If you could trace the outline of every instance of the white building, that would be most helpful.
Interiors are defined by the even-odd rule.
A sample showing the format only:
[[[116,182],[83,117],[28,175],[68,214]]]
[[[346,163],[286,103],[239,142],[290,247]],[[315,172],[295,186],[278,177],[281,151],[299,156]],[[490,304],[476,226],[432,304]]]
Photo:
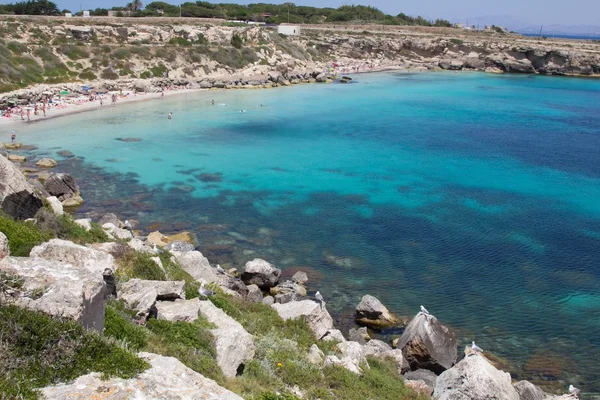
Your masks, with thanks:
[[[291,25],[279,25],[278,28],[278,33],[290,36],[296,36],[300,35],[301,31],[300,27],[299,26]]]

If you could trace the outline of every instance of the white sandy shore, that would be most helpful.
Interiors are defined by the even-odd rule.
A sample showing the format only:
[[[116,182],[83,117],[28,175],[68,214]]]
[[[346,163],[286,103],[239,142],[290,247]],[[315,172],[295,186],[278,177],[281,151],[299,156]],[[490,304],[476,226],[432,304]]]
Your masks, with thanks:
[[[161,93],[143,93],[133,94],[133,93],[128,96],[118,98],[116,105],[111,105],[110,95],[105,95],[102,107],[99,100],[91,101],[87,101],[81,104],[68,104],[66,108],[54,108],[47,110],[45,117],[40,109],[38,116],[31,114],[30,121],[25,120],[21,120],[19,116],[15,118],[10,118],[0,117],[0,125],[3,130],[9,129],[14,129],[21,124],[35,123],[55,118],[62,117],[82,112],[90,111],[102,108],[118,107],[122,104],[150,100],[156,100],[162,98]],[[164,92],[164,98],[182,94],[204,91],[208,89],[181,89],[179,90],[169,90]]]

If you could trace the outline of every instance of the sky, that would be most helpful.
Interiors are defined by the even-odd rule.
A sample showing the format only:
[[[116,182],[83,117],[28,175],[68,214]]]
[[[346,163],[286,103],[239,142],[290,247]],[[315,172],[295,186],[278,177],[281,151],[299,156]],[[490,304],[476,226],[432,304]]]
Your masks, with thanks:
[[[509,25],[506,21],[519,25],[600,25],[598,17],[600,13],[600,0],[572,0],[568,1],[546,0],[505,0],[501,1],[479,0],[426,0],[402,2],[398,0],[363,0],[351,2],[340,0],[295,0],[294,4],[324,7],[337,7],[344,4],[358,4],[374,6],[389,14],[395,15],[401,12],[414,16],[420,15],[429,19],[440,18],[448,19],[452,22],[470,23],[484,16],[487,24]],[[107,8],[124,5],[129,0],[53,0],[60,9],[69,9],[74,12],[81,9]],[[282,3],[286,1],[253,0],[251,2]],[[0,0],[0,4],[13,2],[19,0]],[[173,4],[179,4],[178,0],[163,0]],[[250,1],[240,0],[239,4],[246,4]],[[223,0],[223,2],[239,2],[234,0]],[[180,0],[184,2],[193,0]]]

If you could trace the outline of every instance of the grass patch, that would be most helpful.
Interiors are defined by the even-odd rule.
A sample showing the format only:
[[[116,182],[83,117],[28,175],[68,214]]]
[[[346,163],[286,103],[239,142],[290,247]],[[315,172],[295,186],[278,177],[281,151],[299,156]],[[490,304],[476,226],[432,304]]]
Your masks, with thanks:
[[[192,42],[181,37],[174,37],[170,39],[168,43],[171,45],[183,47],[188,47],[192,46]]]
[[[71,241],[78,244],[83,244],[105,242],[110,241],[103,230],[98,224],[92,223],[92,229],[88,232],[82,227],[74,222],[71,216],[67,214],[59,216],[44,207],[38,211],[35,217],[37,227],[48,234],[49,236]]]
[[[89,52],[80,46],[68,44],[58,46],[58,51],[63,54],[67,56],[70,60],[77,60],[87,58],[89,57]]]
[[[119,75],[115,72],[109,68],[105,68],[101,73],[101,77],[102,79],[115,80],[119,78]]]
[[[112,300],[106,305],[105,318],[105,324],[104,335],[115,339],[124,345],[124,347],[136,352],[147,346],[148,331],[143,327],[133,323],[133,313],[127,311],[121,302]]]
[[[79,78],[83,79],[81,80],[85,80],[89,81],[97,79],[97,77],[92,71],[88,69],[89,70],[84,70],[83,72],[79,74]]]
[[[0,231],[4,233],[8,238],[11,255],[24,257],[28,256],[32,248],[51,239],[52,235],[44,231],[31,222],[17,221],[6,215],[0,215]]]
[[[54,318],[42,313],[19,308],[15,306],[0,306],[0,318],[3,322],[0,326],[0,347],[2,354],[0,358],[0,392],[4,398],[38,398],[36,389],[61,382],[66,382],[93,371],[101,373],[104,379],[114,376],[124,378],[130,378],[149,367],[147,363],[125,350],[95,333],[86,331],[81,324],[63,319]]]
[[[463,45],[464,41],[460,39],[459,39],[454,38],[449,40],[450,42],[456,45]]]
[[[167,280],[165,274],[155,262],[151,259],[152,255],[135,252],[128,252],[123,254],[118,258],[119,268],[116,273],[116,275],[119,281],[127,281],[134,278],[146,280],[156,280],[163,281]]]

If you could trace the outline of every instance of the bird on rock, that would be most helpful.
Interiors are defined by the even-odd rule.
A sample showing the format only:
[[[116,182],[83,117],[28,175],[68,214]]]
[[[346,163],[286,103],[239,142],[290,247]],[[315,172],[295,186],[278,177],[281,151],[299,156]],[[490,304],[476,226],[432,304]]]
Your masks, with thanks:
[[[133,225],[127,220],[126,220],[123,225],[126,230],[128,230],[133,233]]]
[[[319,291],[317,291],[315,295],[316,300],[320,301],[321,309],[323,309],[325,302],[323,296],[321,295]]]
[[[201,283],[201,285],[198,291],[200,296],[204,297],[206,298],[214,295],[215,293],[215,292],[209,289],[204,287],[204,283]]]
[[[226,275],[226,273],[222,267],[218,264],[217,264],[216,268],[217,272],[221,274]]]
[[[429,311],[422,305],[421,304],[420,309],[421,313],[428,315],[430,315]]]
[[[475,352],[477,353],[479,352],[483,352],[483,348],[482,350],[479,346],[476,345],[474,341],[472,341],[471,349]]]
[[[579,398],[579,396],[581,392],[581,390],[577,388],[572,385],[569,385],[568,390],[570,395],[574,396],[575,398]]]

